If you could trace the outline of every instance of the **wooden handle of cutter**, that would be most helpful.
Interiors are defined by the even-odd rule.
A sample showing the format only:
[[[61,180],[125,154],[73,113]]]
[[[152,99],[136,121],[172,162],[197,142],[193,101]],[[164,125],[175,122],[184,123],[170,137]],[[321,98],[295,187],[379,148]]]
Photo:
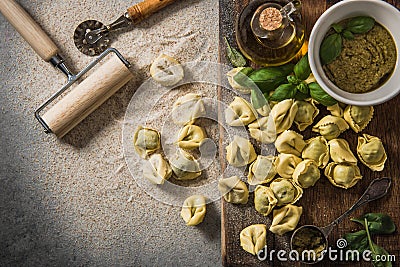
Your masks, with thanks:
[[[0,11],[4,16],[13,26],[43,60],[48,61],[54,56],[58,53],[58,49],[56,45],[33,19],[18,3],[13,0],[0,0]]]
[[[116,55],[112,55],[112,57],[108,60],[85,79],[45,113],[42,117],[51,130],[57,137],[61,138],[85,118],[102,104],[117,91],[131,79],[133,75],[130,71]]]
[[[177,0],[146,0],[144,1],[139,3],[129,8],[128,9],[127,11],[131,20],[135,23],[139,22],[154,13],[168,5],[172,3]]]

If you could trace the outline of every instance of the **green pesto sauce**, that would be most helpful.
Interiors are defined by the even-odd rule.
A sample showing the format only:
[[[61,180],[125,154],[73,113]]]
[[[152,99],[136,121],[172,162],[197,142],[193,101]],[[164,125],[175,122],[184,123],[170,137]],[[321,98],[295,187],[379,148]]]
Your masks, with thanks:
[[[333,83],[343,90],[352,93],[364,93],[376,89],[386,82],[392,73],[395,67],[397,56],[397,51],[395,43],[390,33],[380,24],[376,23],[374,27],[368,32],[364,34],[355,34],[355,38],[351,40],[343,38],[343,48],[341,54],[332,62],[323,67],[326,74]]]

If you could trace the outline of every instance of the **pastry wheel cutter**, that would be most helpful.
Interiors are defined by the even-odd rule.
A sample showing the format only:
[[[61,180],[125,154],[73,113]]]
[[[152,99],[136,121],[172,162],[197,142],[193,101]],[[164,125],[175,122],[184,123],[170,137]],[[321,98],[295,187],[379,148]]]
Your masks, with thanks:
[[[83,22],[78,25],[74,32],[74,42],[79,51],[89,56],[95,56],[106,50],[110,43],[109,34],[110,32],[123,29],[133,24],[135,24],[168,5],[177,0],[146,0],[130,7],[125,13],[112,23],[108,25],[106,25],[96,20],[88,20]]]

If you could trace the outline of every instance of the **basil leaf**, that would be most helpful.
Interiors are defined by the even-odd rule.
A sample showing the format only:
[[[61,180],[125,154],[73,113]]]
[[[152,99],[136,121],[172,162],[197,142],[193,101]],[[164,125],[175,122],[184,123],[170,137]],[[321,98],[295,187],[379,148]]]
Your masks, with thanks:
[[[279,86],[271,96],[270,99],[272,101],[282,101],[282,100],[294,98],[294,97],[296,94],[297,93],[296,86],[292,84],[283,84]]]
[[[384,249],[373,242],[369,231],[369,227],[365,227],[366,232],[371,253],[372,262],[373,266],[380,267],[390,267],[392,266],[391,262],[387,261],[381,261],[383,256],[385,256],[387,260],[388,258],[388,252]],[[367,218],[364,218],[364,226],[369,224]]]
[[[308,98],[310,98],[310,95],[309,94],[305,94],[299,91],[297,91],[296,95],[293,97],[297,100],[302,101]]]
[[[373,234],[390,234],[394,232],[396,227],[392,219],[389,215],[380,213],[368,213],[359,218],[353,219],[351,219],[352,221],[357,222],[361,224],[365,227],[365,219],[366,219],[368,223],[368,227],[369,231]]]
[[[302,82],[296,86],[297,90],[305,95],[308,95],[309,93],[309,89],[306,83]]]
[[[301,80],[300,80],[294,76],[293,75],[289,75],[288,77],[287,75],[287,81],[292,84],[295,85],[297,85],[301,83]]]
[[[339,56],[342,50],[342,38],[340,34],[336,33],[330,35],[324,39],[321,45],[320,50],[320,57],[323,65],[331,63],[334,60]]]
[[[293,70],[293,64],[288,64],[283,66],[277,67],[273,67],[261,68],[253,72],[248,76],[252,82],[254,82],[263,93],[269,92],[275,90],[278,86],[287,82],[286,78]]]
[[[373,18],[366,16],[360,16],[352,18],[348,23],[347,22],[346,29],[352,32],[353,33],[359,34],[368,32],[370,30],[374,27],[375,23],[375,21]]]
[[[227,56],[232,65],[236,67],[243,67],[247,64],[246,60],[242,54],[237,50],[236,49],[231,47],[226,37],[224,38],[227,45]]]
[[[344,235],[344,239],[346,239],[347,243],[346,250],[356,250],[361,254],[366,250],[370,249],[369,248],[368,238],[365,230],[363,230],[356,232],[352,233],[348,233]]]
[[[343,29],[344,29],[342,25],[340,24],[335,23],[330,26],[338,33],[342,33]]]
[[[354,36],[352,32],[348,30],[344,30],[342,33],[342,36],[346,39],[350,40],[354,39]]]
[[[347,242],[346,250],[357,250],[361,254],[365,251],[369,250],[370,252],[372,265],[378,267],[392,267],[391,259],[388,252],[383,248],[374,243],[372,239],[372,234],[374,230],[379,229],[376,233],[393,233],[395,229],[394,224],[392,220],[388,215],[379,213],[368,213],[361,217],[356,219],[350,219],[363,225],[365,229],[357,232],[344,234],[344,237]],[[345,254],[348,255],[353,256],[353,253]],[[379,225],[373,225],[377,223]],[[355,260],[354,258],[349,260]]]
[[[308,53],[301,58],[299,62],[295,65],[294,70],[295,77],[300,80],[306,80],[309,76],[311,73],[311,69],[309,64],[308,55]]]
[[[248,77],[254,70],[254,69],[250,67],[246,67],[242,69],[234,76],[233,75],[233,80],[241,86],[246,87],[250,87],[250,82],[249,84],[250,79]]]
[[[372,263],[374,267],[391,267],[392,265],[392,264],[389,260],[389,253],[383,248],[372,242],[371,255],[372,259]],[[382,259],[385,259],[385,261],[382,261]]]
[[[289,63],[281,66],[275,67],[273,67],[279,70],[284,76],[286,76],[293,72],[294,68],[294,64]]]
[[[261,108],[267,104],[267,102],[264,96],[261,91],[260,91],[256,89],[252,89],[251,92],[251,102],[254,108],[257,109]]]
[[[336,104],[337,102],[336,100],[329,95],[322,89],[318,83],[314,82],[309,84],[308,83],[309,90],[310,88],[310,93],[311,97],[321,104],[325,106],[331,106]]]
[[[362,243],[366,241],[367,242],[366,244],[368,248],[368,243],[366,231],[365,230],[361,230],[356,232],[350,233],[346,233],[344,236],[344,237],[348,243],[346,248],[350,248],[355,249],[363,245]]]

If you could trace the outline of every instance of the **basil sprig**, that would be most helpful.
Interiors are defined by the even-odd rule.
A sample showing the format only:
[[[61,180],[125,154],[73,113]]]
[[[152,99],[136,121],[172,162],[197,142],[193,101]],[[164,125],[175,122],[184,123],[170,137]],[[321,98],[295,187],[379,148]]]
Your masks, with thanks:
[[[236,67],[243,67],[247,64],[246,60],[242,54],[237,50],[230,45],[226,37],[224,37],[227,47],[227,56],[232,65]]]
[[[354,34],[361,34],[365,33],[369,31],[373,28],[375,24],[375,20],[373,18],[366,16],[358,16],[350,19],[345,25],[339,24],[332,24],[331,26],[334,31],[334,33],[326,37],[323,41],[320,48],[320,57],[323,65],[329,64],[337,58],[341,54],[343,43],[343,38],[348,39],[354,39]]]
[[[249,67],[244,68],[237,74],[233,78],[238,84],[244,87],[252,88],[255,84],[263,93],[267,93],[276,89],[280,85],[287,82],[286,78],[289,74],[293,72],[294,64],[287,64],[282,66],[276,67],[268,67],[262,68],[255,70]]]
[[[286,78],[287,82],[286,84],[281,84],[270,97],[270,101],[281,101],[287,99],[293,98],[299,100],[303,100],[311,97],[321,104],[327,106],[336,105],[337,101],[329,95],[315,82],[308,84],[305,81],[311,73],[311,69],[309,64],[308,53],[300,59],[300,60],[294,67],[294,75],[290,75]]]
[[[311,97],[313,98],[323,105],[328,106],[334,105],[338,102],[329,95],[315,82],[307,84],[305,80],[310,76],[311,70],[308,58],[308,54],[304,55],[296,65],[288,64],[276,67],[266,67],[255,70],[250,67],[245,67],[232,78],[241,86],[246,87],[251,89],[253,103],[258,103],[257,106],[262,107],[265,103],[256,99],[260,99],[260,94],[254,91],[256,85],[264,95],[266,99],[273,101],[281,101],[287,99],[292,99],[303,100]],[[273,91],[272,95],[269,94]]]
[[[371,251],[372,264],[376,267],[391,267],[392,263],[389,261],[388,252],[384,248],[379,246],[372,241],[373,234],[390,234],[394,232],[396,227],[392,219],[389,215],[380,213],[369,213],[359,218],[353,219],[350,220],[362,224],[364,229],[356,232],[350,233],[345,234],[344,237],[347,242],[346,250],[357,250],[360,254],[367,250]],[[387,261],[381,261],[384,257]]]

